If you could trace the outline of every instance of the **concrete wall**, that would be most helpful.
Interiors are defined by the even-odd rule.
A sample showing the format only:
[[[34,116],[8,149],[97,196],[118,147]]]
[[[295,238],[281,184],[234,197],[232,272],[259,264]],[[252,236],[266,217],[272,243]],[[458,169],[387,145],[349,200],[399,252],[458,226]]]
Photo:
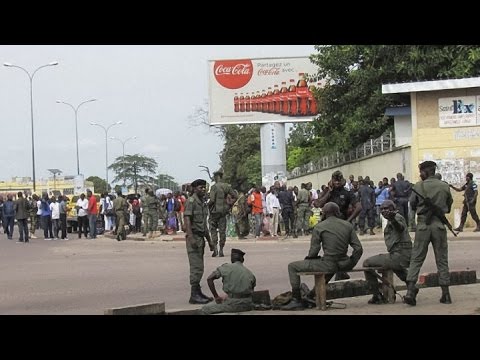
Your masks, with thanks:
[[[298,177],[293,179],[289,178],[287,182],[287,186],[298,186],[302,183],[312,182],[313,189],[320,189],[322,185],[326,185],[331,178],[331,174],[336,170],[341,170],[346,180],[350,174],[354,175],[356,180],[359,174],[364,177],[368,175],[376,184],[385,177],[392,178],[399,172],[404,174],[406,180],[414,181],[411,174],[411,151],[409,146],[404,146],[391,152],[375,155],[361,159],[355,162],[348,163],[341,166],[332,168]],[[418,174],[415,174],[415,182],[418,178]]]
[[[436,171],[441,173],[444,180],[458,187],[465,183],[465,173],[472,172],[477,183],[480,182],[480,126],[443,128],[439,127],[439,116],[438,99],[450,97],[480,95],[480,88],[470,88],[468,89],[461,89],[411,93],[412,117],[412,150],[411,173],[418,173],[418,164],[423,161],[428,160],[436,161],[439,167]],[[454,202],[451,213],[446,216],[456,227],[459,223],[463,199],[463,192],[452,191]],[[467,226],[475,226],[469,215],[467,219]]]

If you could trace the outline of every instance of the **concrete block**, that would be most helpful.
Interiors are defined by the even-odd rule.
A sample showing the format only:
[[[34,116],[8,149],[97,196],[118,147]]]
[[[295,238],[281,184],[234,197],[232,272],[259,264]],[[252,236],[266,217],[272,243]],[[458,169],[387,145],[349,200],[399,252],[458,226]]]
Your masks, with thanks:
[[[142,304],[125,307],[113,308],[104,310],[104,315],[161,315],[165,314],[165,303],[151,303],[149,304]]]
[[[450,271],[450,285],[454,285],[471,284],[477,282],[476,271],[474,270],[465,270],[461,271]],[[418,284],[427,287],[434,287],[439,286],[438,279],[438,273],[424,273],[419,276]]]

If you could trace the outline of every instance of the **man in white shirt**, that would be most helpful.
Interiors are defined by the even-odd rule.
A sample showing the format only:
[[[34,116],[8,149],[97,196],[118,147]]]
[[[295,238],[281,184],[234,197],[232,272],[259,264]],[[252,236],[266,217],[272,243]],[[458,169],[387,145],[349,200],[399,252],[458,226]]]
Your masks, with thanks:
[[[51,202],[49,206],[51,211],[51,216],[53,228],[53,234],[55,239],[58,239],[58,235],[60,228],[60,208],[59,204],[56,200],[56,196],[52,196],[51,198]]]
[[[275,237],[277,236],[277,232],[279,221],[279,213],[281,208],[280,203],[276,195],[274,186],[270,187],[270,191],[266,197],[266,202],[267,214],[270,219],[270,234]]]
[[[77,211],[78,229],[78,237],[81,238],[82,236],[82,228],[86,239],[88,236],[88,201],[85,197],[85,194],[82,193],[77,201],[76,206]]]

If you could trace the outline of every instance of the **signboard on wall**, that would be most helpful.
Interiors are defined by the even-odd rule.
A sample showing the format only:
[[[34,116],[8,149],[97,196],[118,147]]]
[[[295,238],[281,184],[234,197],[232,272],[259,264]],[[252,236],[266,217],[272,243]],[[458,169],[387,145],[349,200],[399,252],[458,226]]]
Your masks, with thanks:
[[[451,127],[474,126],[478,125],[480,120],[480,96],[464,96],[462,97],[439,98],[438,102],[439,110],[439,127]]]
[[[208,60],[209,98],[209,123],[213,125],[234,124],[265,123],[277,122],[287,123],[311,121],[317,114],[317,104],[312,95],[313,87],[324,87],[324,81],[316,81],[310,82],[306,80],[307,76],[317,76],[317,66],[311,63],[308,57],[293,57],[289,58],[269,58],[222,60]]]

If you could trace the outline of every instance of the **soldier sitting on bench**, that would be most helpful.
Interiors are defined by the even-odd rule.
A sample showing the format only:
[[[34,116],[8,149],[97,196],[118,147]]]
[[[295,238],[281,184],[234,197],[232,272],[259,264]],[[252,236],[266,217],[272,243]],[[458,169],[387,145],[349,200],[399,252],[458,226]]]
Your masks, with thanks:
[[[351,223],[341,219],[339,206],[336,203],[330,202],[323,207],[323,216],[324,220],[320,222],[314,227],[309,252],[305,260],[289,263],[288,270],[292,292],[292,299],[289,304],[282,307],[282,310],[295,310],[304,309],[305,307],[301,299],[300,288],[300,277],[297,273],[304,272],[322,272],[331,273],[331,276],[326,278],[326,283],[338,271],[347,271],[352,269],[357,263],[361,257],[363,252],[363,248]],[[349,245],[354,249],[350,258],[347,254]],[[321,248],[323,248],[323,257],[318,255]]]
[[[398,211],[394,202],[390,200],[385,200],[380,207],[381,214],[388,222],[384,232],[385,243],[387,248],[388,254],[380,254],[367,258],[363,263],[363,267],[381,267],[385,269],[391,269],[402,281],[406,282],[406,280],[412,249],[412,242],[408,231],[408,227],[405,219]],[[374,296],[367,302],[370,304],[381,304],[386,302],[386,299],[380,290],[377,276],[373,273],[375,270],[365,271],[365,278]]]

